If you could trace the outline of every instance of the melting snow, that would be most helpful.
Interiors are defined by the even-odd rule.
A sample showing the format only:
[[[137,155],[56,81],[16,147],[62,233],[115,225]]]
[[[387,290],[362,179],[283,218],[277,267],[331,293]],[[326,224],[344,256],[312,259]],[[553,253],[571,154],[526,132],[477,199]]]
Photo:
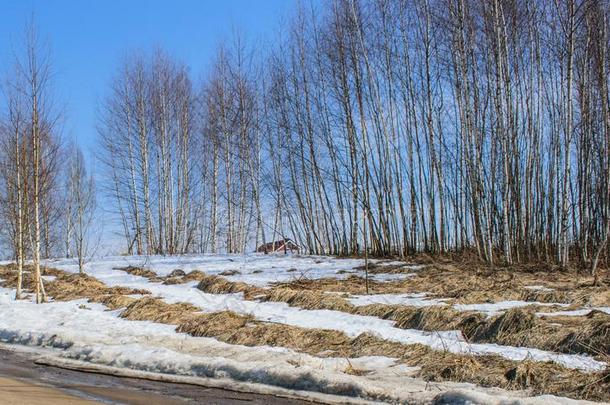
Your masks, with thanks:
[[[569,304],[553,303],[530,302],[514,300],[515,301],[502,301],[494,303],[466,304],[455,304],[454,308],[460,311],[476,311],[485,313],[489,316],[496,315],[510,309],[529,306],[531,305],[546,306],[550,307],[554,306],[569,307]]]
[[[362,306],[374,304],[401,305],[420,307],[430,306],[447,305],[447,299],[432,299],[426,298],[426,294],[422,293],[417,293],[413,294],[386,294],[364,295],[355,295],[348,299],[353,304],[357,306]]]
[[[560,404],[576,404],[585,402],[550,396],[525,397],[523,392],[507,392],[499,389],[478,387],[468,383],[436,382],[434,391],[429,389],[429,383],[411,376],[418,369],[406,367],[387,357],[371,356],[353,359],[333,358],[320,358],[286,349],[262,346],[252,347],[226,344],[210,338],[198,338],[175,332],[174,326],[144,321],[129,321],[118,317],[119,311],[108,311],[102,305],[79,300],[38,305],[28,301],[13,300],[14,290],[0,288],[0,341],[9,344],[41,348],[39,352],[58,359],[69,359],[107,366],[129,369],[136,377],[148,372],[175,375],[178,382],[180,376],[205,379],[242,381],[246,385],[273,392],[273,386],[299,391],[300,397],[320,398],[317,393],[341,395],[389,402],[412,403],[430,403],[439,392],[446,398],[458,398],[479,403],[543,404],[549,401]],[[368,373],[360,376],[346,374],[345,370],[350,366]],[[347,403],[335,396],[334,402]]]
[[[445,350],[455,353],[465,353],[478,355],[495,354],[513,360],[553,361],[570,368],[589,370],[602,370],[606,364],[584,355],[560,354],[536,349],[488,344],[471,344],[465,341],[459,331],[427,332],[410,329],[401,329],[394,327],[395,322],[370,316],[363,316],[328,310],[308,310],[292,307],[285,303],[248,301],[240,294],[207,294],[195,288],[196,282],[179,285],[166,285],[150,282],[143,277],[133,276],[121,271],[112,269],[118,265],[114,260],[90,262],[87,266],[87,272],[109,286],[123,286],[146,289],[170,303],[181,302],[188,302],[207,312],[228,310],[241,314],[251,315],[260,320],[307,328],[331,329],[341,331],[353,338],[363,333],[370,333],[383,339],[406,344],[422,344],[437,350]],[[67,271],[77,271],[76,266],[68,261],[57,261],[54,266]],[[175,257],[173,262],[166,264],[163,271],[152,268],[162,274],[167,273],[176,268]],[[341,259],[326,259],[327,267],[339,266]],[[293,263],[287,258],[277,258],[284,268]],[[225,256],[218,260],[224,263],[232,256]],[[253,260],[253,266],[262,266],[257,260]],[[274,259],[263,258],[269,265]]]
[[[590,308],[587,308],[575,310],[565,311],[558,311],[549,313],[543,312],[538,312],[537,315],[540,316],[584,316],[588,315],[591,311],[595,310],[610,314],[610,307],[594,307]]]
[[[549,288],[542,285],[532,285],[528,286],[523,287],[526,289],[538,291],[542,291],[547,292],[554,291],[554,289],[553,288]]]

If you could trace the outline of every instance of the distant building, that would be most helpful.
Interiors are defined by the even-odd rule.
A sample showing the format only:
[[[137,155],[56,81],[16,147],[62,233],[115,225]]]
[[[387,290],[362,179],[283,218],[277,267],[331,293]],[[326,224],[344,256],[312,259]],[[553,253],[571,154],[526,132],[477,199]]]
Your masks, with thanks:
[[[285,239],[281,240],[267,243],[261,245],[257,248],[257,252],[262,253],[299,253],[300,249],[299,246],[290,239]]]

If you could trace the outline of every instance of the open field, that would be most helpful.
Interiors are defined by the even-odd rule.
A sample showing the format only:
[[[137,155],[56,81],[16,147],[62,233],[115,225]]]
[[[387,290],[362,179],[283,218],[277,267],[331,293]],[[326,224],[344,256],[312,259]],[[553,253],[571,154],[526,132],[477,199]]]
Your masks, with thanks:
[[[171,376],[235,381],[258,390],[290,392],[299,398],[328,402],[365,400],[391,402],[427,403],[465,397],[480,403],[494,403],[510,397],[525,403],[565,402],[575,400],[610,401],[610,290],[607,285],[593,287],[591,279],[571,273],[538,271],[534,268],[492,269],[467,267],[450,263],[405,263],[377,260],[370,265],[369,295],[365,290],[363,260],[310,256],[208,255],[173,257],[108,257],[87,263],[87,276],[79,276],[73,260],[47,261],[45,288],[53,302],[36,306],[28,300],[14,302],[15,267],[7,263],[0,268],[0,340],[7,343],[45,348],[56,361],[74,361]]]

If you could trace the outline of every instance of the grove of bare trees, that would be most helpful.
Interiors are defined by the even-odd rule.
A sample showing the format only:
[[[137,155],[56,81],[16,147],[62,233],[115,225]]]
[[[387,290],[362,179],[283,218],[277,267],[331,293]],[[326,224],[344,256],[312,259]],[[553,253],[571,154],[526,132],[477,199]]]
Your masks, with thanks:
[[[491,263],[542,262],[587,266],[594,272],[600,260],[607,260],[610,205],[608,87],[608,2],[592,0],[488,1],[453,0],[383,1],[338,0],[325,2],[320,9],[307,4],[299,8],[279,39],[265,53],[238,40],[220,47],[212,67],[200,87],[190,80],[188,69],[161,52],[139,55],[123,62],[101,115],[100,133],[107,191],[114,197],[129,253],[180,253],[190,251],[244,252],[265,239],[292,237],[310,253],[393,255],[404,257],[421,251],[431,254],[472,251],[481,259]]]
[[[265,242],[290,237],[308,253],[406,257],[423,252],[431,255],[468,254],[491,264],[542,262],[565,267],[587,268],[592,272],[608,263],[610,223],[610,135],[608,2],[600,0],[417,0],[329,0],[318,5],[304,2],[268,47],[254,46],[242,37],[220,44],[207,72],[194,74],[165,50],[133,51],[121,61],[98,112],[97,183],[104,196],[104,210],[116,218],[125,254],[180,254],[192,252],[246,252]],[[26,257],[33,260],[36,275],[41,258],[55,254],[83,256],[84,236],[93,221],[95,186],[79,152],[62,144],[48,86],[50,65],[32,29],[24,53],[3,85],[3,98],[0,209],[6,225],[2,233],[21,268]]]
[[[28,282],[35,294],[36,302],[40,303],[46,300],[42,275],[43,269],[42,260],[62,255],[62,239],[66,247],[66,255],[70,258],[73,245],[81,271],[89,250],[89,231],[92,222],[96,196],[92,178],[87,177],[83,155],[77,146],[67,149],[62,141],[61,122],[62,115],[55,102],[53,87],[53,70],[49,47],[39,34],[33,21],[25,27],[22,44],[15,52],[8,71],[2,81],[2,112],[0,124],[0,216],[3,225],[0,234],[2,242],[16,262],[18,275],[16,297],[21,299],[23,283]],[[67,168],[64,163],[66,156],[69,163]],[[26,260],[31,263],[26,272]]]

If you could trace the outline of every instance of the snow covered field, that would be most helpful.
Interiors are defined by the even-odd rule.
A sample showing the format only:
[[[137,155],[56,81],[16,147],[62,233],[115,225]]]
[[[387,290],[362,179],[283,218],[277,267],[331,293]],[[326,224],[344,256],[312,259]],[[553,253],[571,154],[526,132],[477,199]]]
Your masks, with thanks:
[[[267,286],[271,283],[294,281],[301,278],[314,279],[329,277],[344,279],[353,274],[362,274],[353,268],[364,265],[364,261],[359,259],[343,259],[319,256],[279,255],[247,254],[239,255],[219,254],[215,255],[158,256],[115,256],[95,259],[86,264],[87,273],[96,276],[99,272],[129,266],[150,268],[160,276],[166,276],[178,268],[188,273],[194,270],[200,270],[210,275],[237,272],[237,274],[223,276],[232,281],[238,281],[257,286]],[[76,272],[78,268],[74,260],[61,259],[48,261],[49,266],[68,271]],[[408,274],[378,274],[371,277],[376,280],[383,281],[408,278]],[[417,271],[421,266],[414,266],[413,270]]]
[[[470,384],[448,382],[436,383],[432,392],[424,381],[413,377],[415,370],[390,357],[374,356],[351,358],[318,357],[281,347],[231,345],[212,338],[195,337],[175,332],[175,326],[143,321],[130,321],[119,317],[121,310],[110,311],[102,305],[81,300],[36,305],[28,301],[13,301],[14,290],[0,287],[0,342],[42,348],[50,355],[107,366],[190,377],[227,379],[306,392],[394,402],[427,402],[440,392],[485,403],[501,401],[509,396],[518,397],[525,402],[549,401],[550,397],[531,398],[522,392],[476,387]],[[607,364],[586,355],[564,354],[530,348],[466,342],[460,331],[426,331],[396,328],[395,321],[331,310],[307,310],[280,302],[262,302],[245,299],[244,294],[208,294],[196,288],[197,282],[165,285],[118,269],[127,266],[142,267],[153,271],[159,276],[166,276],[178,268],[186,272],[195,270],[260,287],[302,279],[343,278],[362,272],[355,268],[364,264],[362,260],[307,256],[252,255],[210,255],[171,257],[111,257],[92,260],[86,266],[86,272],[107,285],[144,289],[168,303],[191,303],[203,313],[229,311],[261,321],[304,328],[339,330],[351,338],[367,333],[389,342],[424,345],[435,350],[472,355],[495,354],[510,360],[551,361],[566,367],[591,372],[603,370]],[[352,295],[348,301],[357,306],[379,303],[391,305],[426,306],[447,306],[446,298],[427,298],[425,294]],[[459,310],[473,310],[489,314],[524,305],[552,305],[548,304],[514,301],[454,307]],[[373,274],[375,281],[406,280],[422,266],[411,266],[410,271],[394,274]],[[51,260],[46,265],[69,272],[78,272],[74,260]],[[566,399],[552,398],[553,403],[574,401]]]

